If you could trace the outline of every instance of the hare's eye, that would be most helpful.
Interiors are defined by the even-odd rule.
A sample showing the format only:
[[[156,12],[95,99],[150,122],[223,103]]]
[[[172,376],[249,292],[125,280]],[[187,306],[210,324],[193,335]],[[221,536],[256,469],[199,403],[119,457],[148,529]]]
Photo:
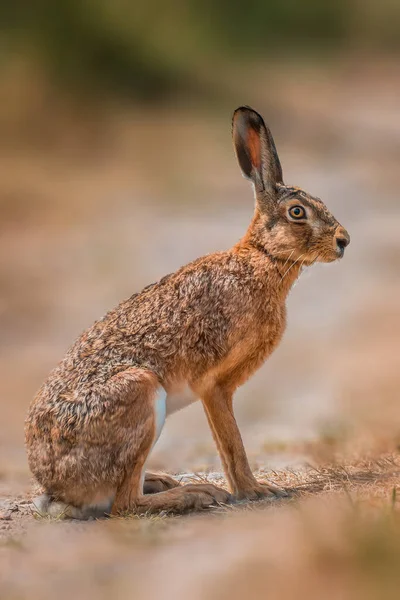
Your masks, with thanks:
[[[302,219],[306,217],[306,214],[305,209],[301,206],[292,206],[289,210],[289,215],[294,219]]]

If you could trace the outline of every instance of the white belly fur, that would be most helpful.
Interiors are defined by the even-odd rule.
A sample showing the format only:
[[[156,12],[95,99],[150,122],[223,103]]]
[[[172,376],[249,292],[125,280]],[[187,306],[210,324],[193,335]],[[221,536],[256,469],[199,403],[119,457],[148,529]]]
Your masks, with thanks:
[[[194,394],[186,383],[175,390],[168,393],[167,398],[167,416],[182,409],[198,400],[198,397],[194,395]]]
[[[177,391],[167,394],[164,388],[160,386],[157,391],[154,408],[155,408],[156,426],[156,434],[153,446],[158,439],[164,426],[167,416],[193,403],[198,399],[192,392],[188,386],[180,387]]]
[[[161,433],[165,423],[166,417],[166,406],[167,394],[164,388],[160,386],[157,391],[154,408],[155,408],[155,419],[156,433],[153,445],[156,443]]]
[[[153,448],[160,436],[166,420],[167,416],[181,409],[197,400],[197,399],[187,386],[179,389],[179,391],[168,394],[164,388],[160,386],[157,391],[154,406],[155,411],[156,431]],[[141,484],[142,490],[145,476],[145,464],[142,473]]]

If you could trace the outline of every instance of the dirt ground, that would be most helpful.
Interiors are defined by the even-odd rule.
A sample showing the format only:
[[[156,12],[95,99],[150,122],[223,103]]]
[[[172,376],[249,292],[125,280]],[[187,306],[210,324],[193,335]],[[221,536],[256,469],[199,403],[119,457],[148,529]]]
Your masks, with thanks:
[[[255,377],[238,392],[234,405],[250,460],[258,475],[296,490],[289,501],[225,508],[201,516],[113,519],[102,522],[78,523],[50,522],[35,517],[30,502],[32,487],[23,444],[23,423],[28,404],[45,377],[80,332],[117,302],[197,256],[230,246],[242,235],[252,214],[252,198],[246,182],[241,178],[231,150],[229,114],[169,108],[161,112],[122,110],[98,124],[85,119],[74,130],[67,121],[43,140],[33,126],[26,139],[0,142],[0,359],[2,375],[0,381],[0,587],[2,599],[94,597],[255,598],[393,598],[399,582],[395,564],[400,557],[397,489],[399,470],[398,442],[400,430],[398,348],[400,330],[399,279],[400,252],[398,191],[400,183],[399,79],[396,66],[368,64],[353,69],[347,63],[328,74],[315,70],[270,73],[267,87],[260,66],[259,85],[246,94],[246,102],[261,110],[271,125],[283,165],[285,179],[321,197],[353,238],[344,260],[337,264],[316,266],[304,273],[288,298],[289,327],[280,348]],[[223,484],[219,460],[200,405],[196,404],[170,418],[152,455],[150,467],[188,478],[203,476]]]
[[[166,599],[189,596],[196,599],[225,598],[378,598],[397,598],[399,582],[398,563],[400,556],[399,531],[400,525],[396,493],[400,471],[398,454],[341,465],[295,472],[283,471],[268,474],[274,482],[292,488],[292,498],[288,500],[254,503],[217,508],[202,515],[179,517],[128,517],[82,523],[74,521],[51,521],[34,517],[24,496],[10,499],[3,513],[0,576],[2,598],[62,598],[159,597]],[[221,478],[215,475],[208,479],[221,484]],[[259,479],[265,479],[265,473],[258,473]]]

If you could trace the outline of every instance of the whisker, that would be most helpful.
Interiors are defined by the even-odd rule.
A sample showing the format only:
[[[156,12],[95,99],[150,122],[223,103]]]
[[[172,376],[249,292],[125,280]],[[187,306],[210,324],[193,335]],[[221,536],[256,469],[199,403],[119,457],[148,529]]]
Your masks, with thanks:
[[[317,259],[318,257],[318,253],[316,253],[316,255],[314,259],[312,259],[309,265],[305,265],[311,267]],[[303,265],[305,260],[307,259],[305,258],[304,258],[300,266],[300,270],[301,269]]]
[[[286,249],[281,251],[275,252],[273,252],[273,255],[276,255],[286,253],[291,251],[292,250],[290,249]],[[292,251],[293,252],[296,250],[294,249]]]
[[[296,261],[295,260],[291,266],[290,264],[290,266],[281,278],[281,283],[285,277],[293,266],[303,257],[305,253],[301,254]]]
[[[319,256],[320,256],[318,252],[317,253],[315,259],[314,258],[310,265],[311,266],[318,260]]]
[[[294,252],[294,250],[292,250],[292,251],[288,257],[287,258],[283,266],[284,269],[287,263],[290,259]]]

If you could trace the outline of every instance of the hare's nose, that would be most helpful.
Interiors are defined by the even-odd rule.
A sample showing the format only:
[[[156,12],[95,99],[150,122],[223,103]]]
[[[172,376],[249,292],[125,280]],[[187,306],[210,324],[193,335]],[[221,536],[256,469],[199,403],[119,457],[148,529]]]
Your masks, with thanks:
[[[349,245],[350,241],[350,237],[347,231],[343,228],[339,228],[339,229],[336,233],[335,238],[336,242],[336,246],[339,254],[343,255],[345,248]]]
[[[337,245],[339,248],[339,249],[343,250],[347,247],[350,242],[349,238],[341,237],[337,237],[336,240]]]

